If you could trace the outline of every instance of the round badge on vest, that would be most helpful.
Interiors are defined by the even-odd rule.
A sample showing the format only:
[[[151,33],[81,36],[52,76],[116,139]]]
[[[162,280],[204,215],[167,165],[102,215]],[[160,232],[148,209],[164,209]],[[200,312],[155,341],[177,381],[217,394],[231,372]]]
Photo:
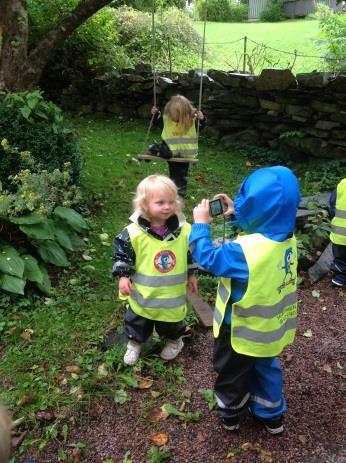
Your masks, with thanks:
[[[174,268],[176,264],[176,258],[174,254],[174,253],[169,250],[163,250],[161,251],[155,255],[154,260],[154,265],[157,270],[161,273],[166,273],[174,269]]]

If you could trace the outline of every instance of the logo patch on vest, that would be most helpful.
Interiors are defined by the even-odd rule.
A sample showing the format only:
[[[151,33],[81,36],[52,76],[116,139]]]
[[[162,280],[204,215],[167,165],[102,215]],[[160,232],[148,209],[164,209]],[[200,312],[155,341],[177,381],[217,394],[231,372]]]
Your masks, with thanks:
[[[175,267],[176,263],[176,258],[174,254],[169,250],[163,250],[156,254],[154,258],[154,265],[157,270],[161,273],[166,273],[170,271]]]
[[[294,263],[294,253],[291,247],[287,249],[286,250],[284,256],[284,263],[280,262],[278,266],[279,270],[284,270],[284,276],[282,284],[277,288],[279,295],[283,289],[287,286],[291,284],[295,284],[295,279],[292,272],[291,267]]]

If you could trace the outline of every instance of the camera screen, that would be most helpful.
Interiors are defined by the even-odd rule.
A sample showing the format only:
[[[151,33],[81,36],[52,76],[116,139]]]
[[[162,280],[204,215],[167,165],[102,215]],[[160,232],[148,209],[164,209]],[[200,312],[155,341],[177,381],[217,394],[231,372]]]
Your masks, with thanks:
[[[210,214],[212,217],[223,214],[223,208],[222,201],[219,199],[214,199],[216,200],[212,200],[209,202]]]

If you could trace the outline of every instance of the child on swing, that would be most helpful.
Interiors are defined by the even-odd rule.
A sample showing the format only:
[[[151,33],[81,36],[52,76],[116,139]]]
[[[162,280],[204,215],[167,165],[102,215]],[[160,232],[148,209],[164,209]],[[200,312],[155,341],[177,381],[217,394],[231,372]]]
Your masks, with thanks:
[[[156,106],[152,107],[151,113],[154,118],[153,121],[155,125],[163,129],[161,136],[163,141],[159,144],[150,145],[147,154],[169,160],[171,158],[196,158],[198,153],[197,134],[197,123],[201,129],[205,128],[206,118],[202,111],[196,110],[188,99],[181,95],[176,95],[171,98],[165,106],[163,116],[160,111]],[[187,179],[189,166],[189,162],[168,162],[169,176],[174,182],[178,189],[178,193],[181,198],[185,198],[187,187]]]
[[[128,339],[127,349],[124,358],[124,364],[131,366],[137,362],[143,343],[147,340],[154,330],[167,341],[160,355],[164,360],[173,360],[184,347],[182,336],[185,332],[186,298],[187,286],[193,292],[197,292],[196,266],[192,261],[188,245],[191,226],[179,217],[181,208],[176,185],[168,177],[160,175],[151,175],[142,180],[138,185],[135,198],[133,202],[134,212],[130,218],[131,223],[114,240],[114,263],[112,274],[119,278],[119,297],[128,301],[125,317],[125,333]]]

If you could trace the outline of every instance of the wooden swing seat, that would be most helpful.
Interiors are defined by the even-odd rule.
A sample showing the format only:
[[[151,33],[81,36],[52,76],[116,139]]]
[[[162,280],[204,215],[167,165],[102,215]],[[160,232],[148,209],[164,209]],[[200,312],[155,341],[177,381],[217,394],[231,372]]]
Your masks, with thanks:
[[[180,158],[173,157],[169,159],[162,158],[160,157],[147,154],[141,154],[137,156],[139,160],[161,160],[171,162],[190,163],[194,164],[198,163],[198,159],[196,158]]]

